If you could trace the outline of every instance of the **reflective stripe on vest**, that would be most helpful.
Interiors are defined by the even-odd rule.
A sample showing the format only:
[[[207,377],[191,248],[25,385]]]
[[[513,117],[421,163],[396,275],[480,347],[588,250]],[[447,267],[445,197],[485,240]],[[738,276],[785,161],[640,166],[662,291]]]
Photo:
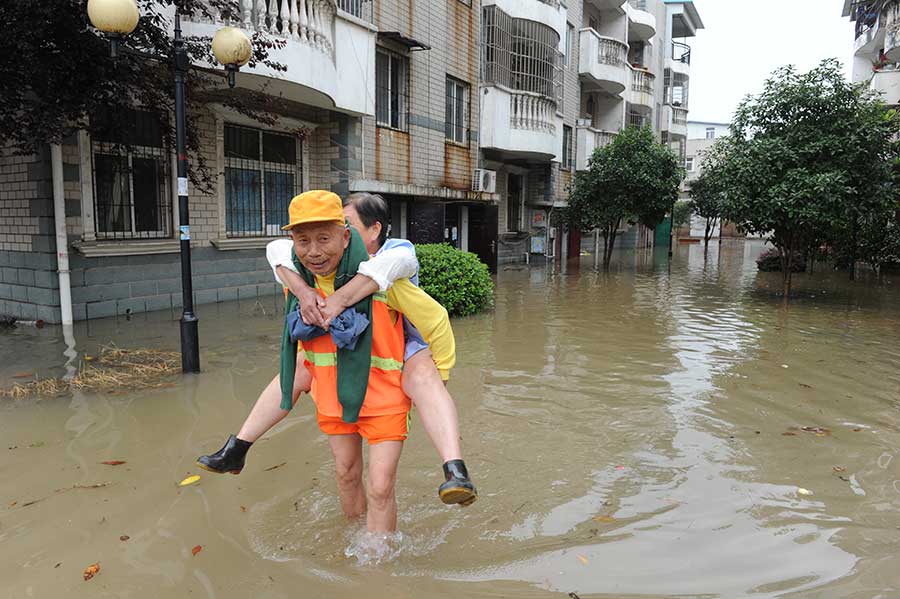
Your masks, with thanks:
[[[386,294],[380,292],[373,295],[372,310],[372,350],[369,383],[360,416],[400,413],[410,409],[410,400],[403,394],[401,379],[405,346],[402,316],[388,307]],[[337,397],[337,349],[330,335],[325,335],[301,344],[305,357],[305,363],[313,378],[311,393],[319,411],[326,416],[342,416],[342,409]]]

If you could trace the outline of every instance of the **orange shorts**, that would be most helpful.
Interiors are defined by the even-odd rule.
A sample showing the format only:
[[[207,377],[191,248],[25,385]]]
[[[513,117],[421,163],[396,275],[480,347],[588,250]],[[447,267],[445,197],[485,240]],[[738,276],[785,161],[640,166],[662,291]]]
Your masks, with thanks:
[[[409,412],[376,416],[360,417],[356,423],[346,423],[340,417],[323,415],[317,411],[317,419],[320,430],[327,435],[337,435],[358,433],[371,445],[387,441],[404,441],[408,438],[409,426]]]

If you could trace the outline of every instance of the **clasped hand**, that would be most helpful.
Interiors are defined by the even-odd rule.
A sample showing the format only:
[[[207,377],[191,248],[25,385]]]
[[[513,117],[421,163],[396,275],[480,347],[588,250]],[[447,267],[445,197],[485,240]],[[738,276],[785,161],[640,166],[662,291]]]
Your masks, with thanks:
[[[333,319],[340,315],[348,306],[344,305],[340,297],[336,294],[323,298],[314,291],[310,290],[309,292],[301,294],[298,298],[300,305],[300,314],[302,319],[305,324],[318,326],[326,330],[328,330]]]

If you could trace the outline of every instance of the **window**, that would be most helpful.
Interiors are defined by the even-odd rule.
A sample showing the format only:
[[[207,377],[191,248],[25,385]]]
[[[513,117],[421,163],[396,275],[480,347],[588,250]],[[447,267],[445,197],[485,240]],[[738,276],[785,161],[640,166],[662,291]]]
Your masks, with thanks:
[[[517,174],[509,173],[508,177],[507,192],[507,232],[519,232],[521,229],[521,219],[523,199],[523,191],[522,176]]]
[[[689,157],[685,159],[685,170],[688,172],[693,172],[694,170],[694,159],[693,157]]]
[[[563,138],[562,161],[562,169],[571,170],[573,160],[572,159],[573,148],[572,139],[572,127],[563,124]]]
[[[115,115],[100,115],[92,147],[94,178],[94,200],[95,230],[98,239],[122,239],[165,238],[171,236],[172,209],[171,195],[172,188],[168,165],[171,159],[163,143],[163,123],[159,114],[145,111],[129,111]]]
[[[565,66],[570,68],[573,64],[573,53],[574,49],[573,45],[574,37],[574,27],[571,23],[567,23],[565,53]]]
[[[288,206],[292,197],[301,191],[300,143],[293,136],[226,124],[224,129],[225,147],[225,176],[226,232],[229,237],[275,236],[282,235],[281,226],[287,223]]]
[[[446,79],[446,87],[445,138],[449,141],[464,144],[468,142],[468,124],[469,84],[449,76]]]
[[[482,33],[483,67],[483,81],[487,84],[501,85],[512,90],[533,92],[557,102],[562,98],[563,55],[559,50],[561,40],[559,34],[549,25],[526,19],[513,18],[495,5],[483,7]]]
[[[595,31],[599,31],[599,20],[594,16],[589,16],[589,28],[594,30]]]
[[[713,127],[707,127],[705,130],[705,135],[706,139],[714,139],[715,137],[715,128]]]
[[[408,58],[404,56],[378,48],[376,52],[376,119],[377,125],[407,131],[408,127]]]

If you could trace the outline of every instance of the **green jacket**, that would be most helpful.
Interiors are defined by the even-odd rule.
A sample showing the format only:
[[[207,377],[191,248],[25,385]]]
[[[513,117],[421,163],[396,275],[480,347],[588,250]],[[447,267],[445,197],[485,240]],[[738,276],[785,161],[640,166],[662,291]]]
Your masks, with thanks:
[[[357,422],[366,393],[371,362],[372,340],[372,325],[360,337],[354,350],[337,348],[337,388],[338,398],[343,410],[342,420],[349,423]],[[287,296],[280,362],[280,379],[282,395],[281,408],[289,411],[292,407],[292,393],[295,375],[297,352],[297,342],[291,340],[287,324],[287,315],[298,308],[298,299],[289,291]],[[334,285],[335,291],[347,283],[357,274],[359,264],[370,258],[362,239],[353,227],[349,227],[351,234],[349,245],[345,250],[336,272]],[[304,280],[311,287],[317,287],[315,275],[304,267],[292,252],[293,263]],[[354,306],[356,310],[364,314],[371,324],[372,298],[369,296]]]

